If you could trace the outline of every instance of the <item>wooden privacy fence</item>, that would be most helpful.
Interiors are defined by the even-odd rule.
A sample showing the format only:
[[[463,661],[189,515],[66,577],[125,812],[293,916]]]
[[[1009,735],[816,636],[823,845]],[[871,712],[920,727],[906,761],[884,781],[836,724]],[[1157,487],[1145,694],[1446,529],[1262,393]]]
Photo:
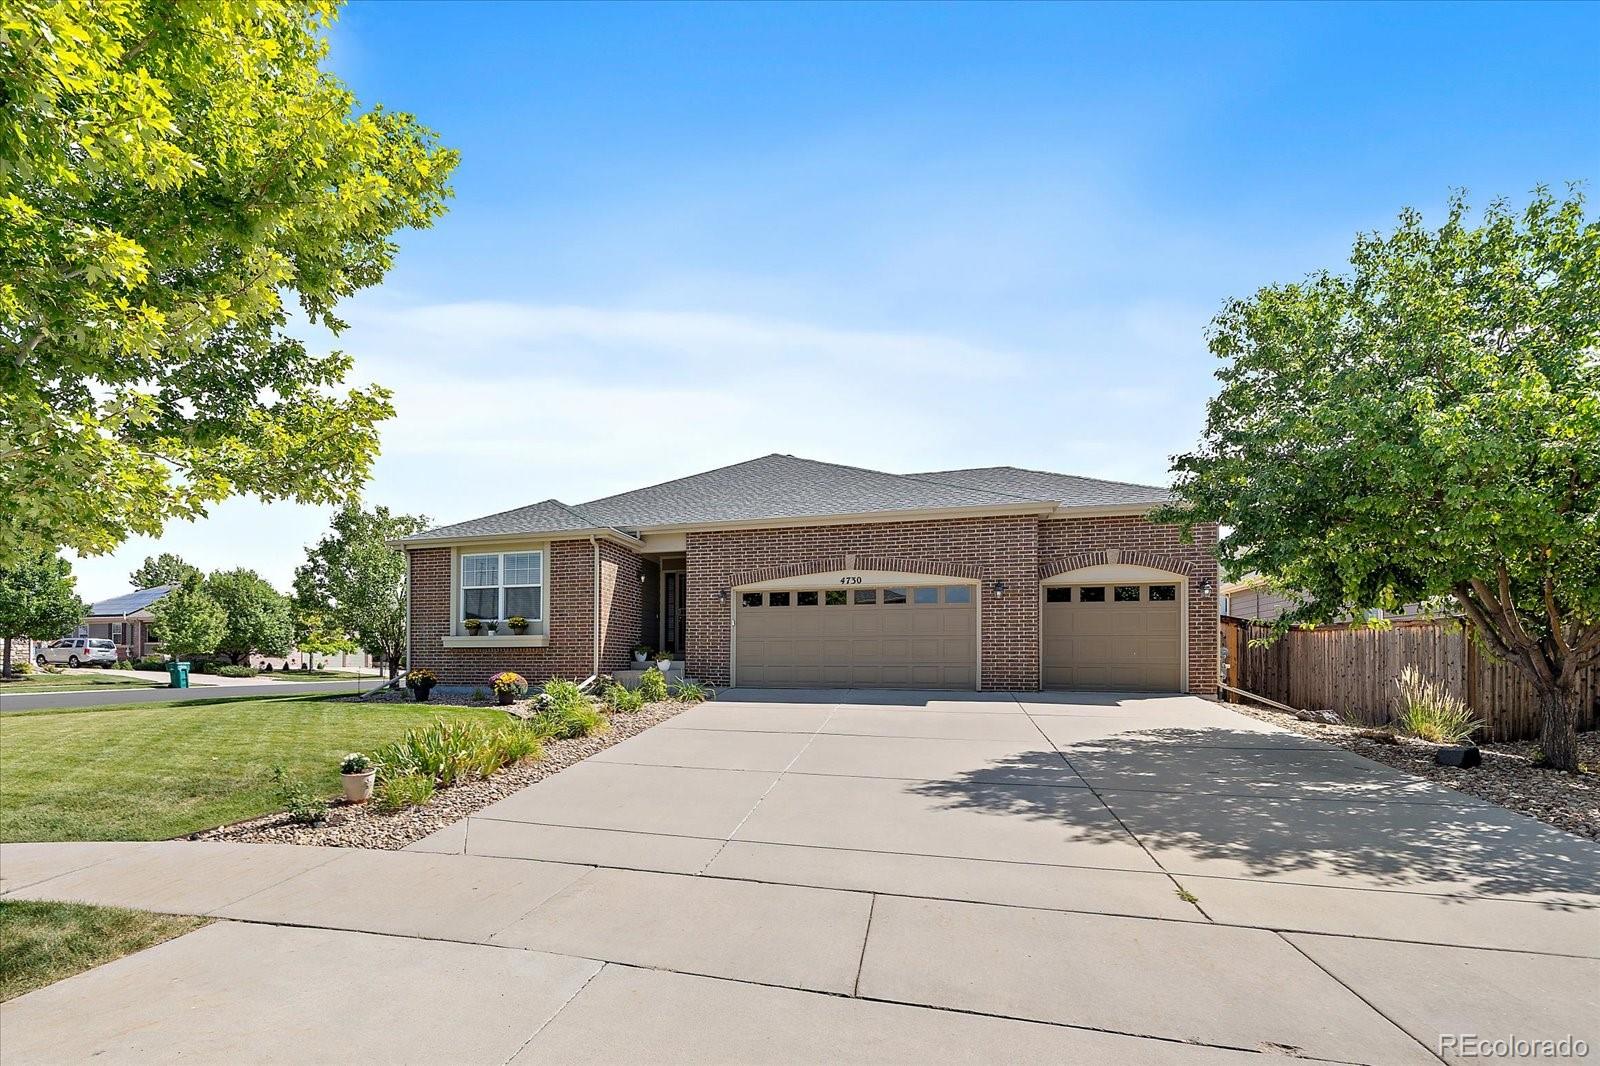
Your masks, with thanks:
[[[1270,625],[1227,616],[1221,619],[1226,678],[1231,686],[1301,709],[1329,709],[1377,726],[1390,720],[1395,680],[1408,665],[1463,699],[1485,723],[1484,736],[1490,740],[1530,739],[1539,735],[1539,713],[1532,688],[1511,665],[1495,660],[1467,635],[1460,619],[1395,619],[1387,629],[1359,628],[1345,624],[1291,631],[1269,644],[1251,644],[1271,635]],[[1579,731],[1596,729],[1600,689],[1600,669],[1592,667],[1579,674]]]

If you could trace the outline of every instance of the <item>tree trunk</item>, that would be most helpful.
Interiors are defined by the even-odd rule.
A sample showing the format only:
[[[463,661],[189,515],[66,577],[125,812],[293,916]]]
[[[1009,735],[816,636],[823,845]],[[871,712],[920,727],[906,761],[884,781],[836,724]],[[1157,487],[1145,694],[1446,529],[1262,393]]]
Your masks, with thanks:
[[[1546,763],[1552,767],[1570,772],[1577,772],[1579,763],[1576,728],[1578,713],[1578,698],[1575,685],[1558,683],[1554,688],[1537,690],[1537,703],[1540,714],[1540,750]]]
[[[3,663],[0,663],[0,676],[9,679],[12,675],[12,643],[10,638],[0,638],[0,645],[3,645]]]
[[[398,660],[398,655],[394,654],[387,654],[388,677],[391,681],[397,677],[399,665]]]

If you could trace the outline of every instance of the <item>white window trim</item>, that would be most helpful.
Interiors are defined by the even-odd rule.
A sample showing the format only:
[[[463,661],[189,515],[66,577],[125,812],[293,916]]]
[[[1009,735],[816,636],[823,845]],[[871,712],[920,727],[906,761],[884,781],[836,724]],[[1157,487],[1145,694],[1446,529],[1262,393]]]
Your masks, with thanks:
[[[458,546],[452,550],[450,585],[450,632],[442,641],[444,647],[542,647],[548,644],[550,628],[550,554],[548,541],[522,544],[497,544],[480,547]],[[521,636],[511,633],[503,617],[501,631],[493,635],[483,634],[472,636],[463,627],[462,557],[472,555],[500,555],[499,574],[501,597],[504,589],[504,555],[537,552],[540,556],[540,618],[536,627],[530,624],[530,632]]]

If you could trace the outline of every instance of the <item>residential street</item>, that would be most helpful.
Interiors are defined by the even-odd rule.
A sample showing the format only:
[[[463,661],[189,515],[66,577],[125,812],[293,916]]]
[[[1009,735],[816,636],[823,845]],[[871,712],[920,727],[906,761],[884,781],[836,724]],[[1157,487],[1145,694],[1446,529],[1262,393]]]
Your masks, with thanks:
[[[221,678],[206,676],[202,681],[191,677],[191,687],[187,689],[110,685],[100,688],[52,692],[12,692],[0,687],[0,713],[39,709],[110,706],[141,703],[319,693],[364,692],[378,684],[379,679],[370,677],[323,681],[300,681],[268,680],[265,674],[254,678]],[[147,676],[154,680],[157,675],[141,672],[140,676]]]
[[[81,901],[219,918],[214,925],[0,1005],[0,1038],[9,1064],[81,1060],[344,1062],[380,1047],[401,1061],[524,1062],[969,1061],[1243,1063],[1259,1052],[1373,1064],[1452,1061],[1446,1036],[1600,1039],[1600,849],[1585,840],[1189,696],[916,693],[734,691],[594,756],[400,852],[237,844],[11,844],[0,848],[7,897]]]

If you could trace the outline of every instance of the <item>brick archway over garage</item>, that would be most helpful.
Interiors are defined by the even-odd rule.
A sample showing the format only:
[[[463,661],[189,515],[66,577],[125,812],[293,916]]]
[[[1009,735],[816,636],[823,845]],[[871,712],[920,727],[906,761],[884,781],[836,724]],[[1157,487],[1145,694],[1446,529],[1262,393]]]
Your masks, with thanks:
[[[974,565],[923,559],[871,554],[842,554],[806,559],[784,564],[748,569],[730,574],[730,586],[736,588],[784,578],[802,577],[813,574],[852,570],[890,572],[975,580],[982,579],[982,568]]]
[[[1138,565],[1187,576],[1194,574],[1194,566],[1192,561],[1176,554],[1142,550],[1121,550],[1112,548],[1088,551],[1042,559],[1039,565],[1039,580],[1047,580],[1065,573],[1091,566],[1114,564]]]

